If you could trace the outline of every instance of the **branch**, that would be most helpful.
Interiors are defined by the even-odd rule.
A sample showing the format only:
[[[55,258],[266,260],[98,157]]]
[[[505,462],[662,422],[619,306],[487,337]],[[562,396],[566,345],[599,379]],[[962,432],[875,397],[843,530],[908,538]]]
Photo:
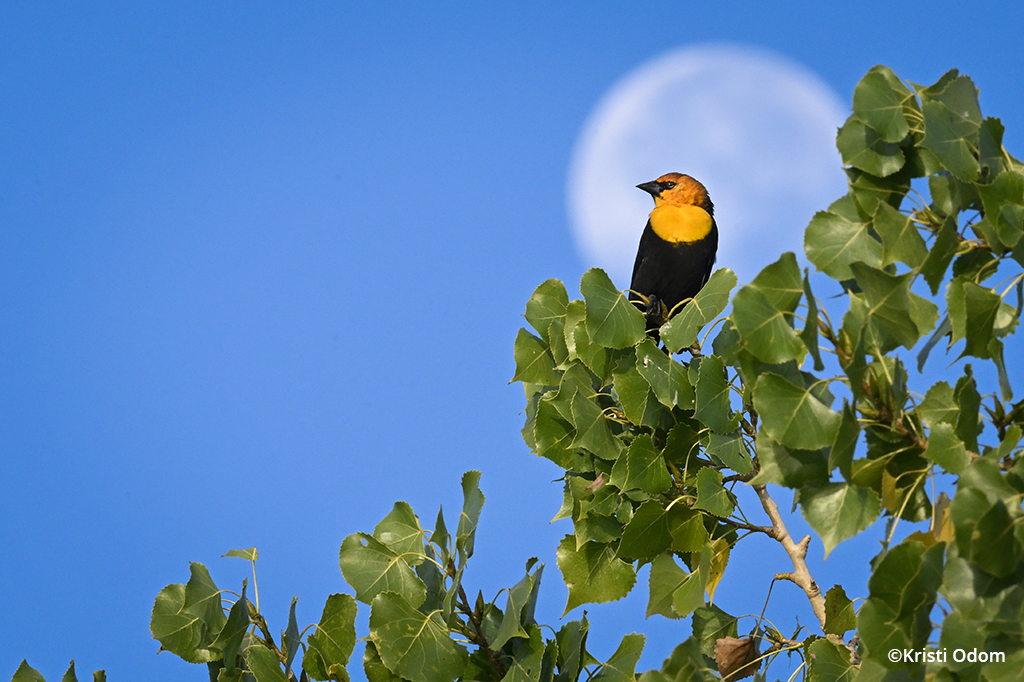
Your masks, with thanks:
[[[825,604],[823,595],[810,573],[805,560],[811,536],[807,535],[798,543],[794,542],[786,527],[776,504],[767,492],[766,485],[753,485],[765,511],[772,522],[772,528],[768,534],[782,544],[793,564],[795,571],[788,573],[776,574],[774,578],[789,580],[801,588],[807,596],[823,630],[825,625]]]
[[[459,605],[467,616],[474,628],[476,635],[472,638],[474,643],[484,650],[493,668],[503,677],[507,671],[500,661],[497,654],[491,649],[483,632],[483,628],[479,613],[470,607],[466,594],[462,586],[458,586],[458,597],[461,603]]]

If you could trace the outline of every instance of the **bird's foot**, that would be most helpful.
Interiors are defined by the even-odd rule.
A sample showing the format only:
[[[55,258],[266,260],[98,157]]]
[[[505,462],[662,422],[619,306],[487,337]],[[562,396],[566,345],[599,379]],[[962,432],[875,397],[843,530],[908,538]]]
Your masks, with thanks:
[[[646,307],[644,311],[647,330],[655,330],[661,327],[665,320],[665,311],[663,302],[655,295],[651,294],[648,298]]]

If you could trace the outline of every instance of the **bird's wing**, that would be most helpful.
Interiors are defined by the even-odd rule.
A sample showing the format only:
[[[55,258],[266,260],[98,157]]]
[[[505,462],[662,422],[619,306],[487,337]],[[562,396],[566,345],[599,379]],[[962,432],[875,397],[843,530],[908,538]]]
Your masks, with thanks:
[[[650,255],[651,251],[647,244],[655,237],[653,230],[649,221],[648,222],[641,237],[633,270],[630,287],[635,292],[641,292],[645,286],[643,282],[645,273],[644,265],[645,261],[644,254]],[[630,300],[639,300],[634,293],[630,293]]]

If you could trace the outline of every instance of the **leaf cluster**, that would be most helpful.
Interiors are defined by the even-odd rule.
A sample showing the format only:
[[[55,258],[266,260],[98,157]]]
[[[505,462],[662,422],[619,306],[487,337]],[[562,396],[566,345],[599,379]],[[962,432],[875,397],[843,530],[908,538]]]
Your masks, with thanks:
[[[299,632],[293,600],[286,628],[276,642],[259,610],[246,596],[246,582],[234,604],[223,598],[203,565],[194,563],[189,583],[166,586],[155,600],[151,630],[163,648],[191,662],[208,664],[211,679],[261,681],[350,680],[347,666],[357,641],[355,625],[358,603],[369,606],[369,633],[364,639],[363,669],[370,682],[447,682],[459,678],[489,682],[523,680],[574,682],[581,677],[616,680],[631,677],[644,645],[643,635],[627,635],[609,661],[601,663],[585,649],[590,625],[585,617],[564,623],[546,639],[535,613],[543,565],[529,559],[523,578],[488,602],[480,591],[471,601],[464,583],[484,499],[478,484],[481,473],[473,471],[462,477],[463,505],[453,534],[439,509],[433,529],[425,530],[410,505],[399,501],[370,533],[354,533],[343,540],[339,554],[340,571],[356,595],[331,594],[319,622]],[[255,549],[226,555],[256,559]]]
[[[571,518],[575,530],[559,546],[559,564],[570,590],[568,607],[620,598],[632,589],[639,566],[651,564],[647,612],[677,619],[706,606],[739,539],[762,531],[782,542],[780,528],[752,525],[729,486],[738,482],[791,488],[804,517],[821,538],[826,554],[882,517],[888,519],[883,550],[874,560],[869,595],[856,616],[841,586],[822,599],[812,581],[803,583],[827,638],[811,636],[801,641],[810,678],[833,679],[895,665],[884,657],[890,647],[924,647],[932,633],[931,610],[944,594],[950,607],[944,625],[993,633],[974,641],[1023,658],[1021,603],[1010,601],[997,626],[949,595],[996,579],[995,595],[1021,582],[1022,536],[1019,440],[1022,434],[1022,402],[1015,402],[1003,348],[1016,329],[1024,302],[1024,248],[1017,248],[1024,230],[1024,166],[1003,148],[1000,121],[982,116],[974,83],[953,70],[928,87],[900,81],[888,67],[870,69],[854,91],[853,113],[836,137],[849,179],[848,193],[811,220],[805,234],[805,255],[846,301],[846,312],[830,310],[812,289],[823,277],[800,269],[793,254],[785,254],[732,295],[729,315],[710,325],[725,310],[737,280],[725,269],[716,272],[706,288],[660,331],[667,351],[680,351],[717,329],[711,347],[680,363],[645,336],[643,319],[599,270],[588,271],[581,281],[582,300],[569,301],[562,283],[550,279],[533,292],[525,316],[534,331],[521,330],[516,343],[516,379],[524,384],[527,406],[523,435],[528,447],[566,470],[561,518]],[[955,363],[954,374],[916,392],[901,353],[915,353],[918,373],[942,341],[960,357],[993,364],[999,387],[983,393],[971,364]],[[716,669],[706,640],[680,646],[659,675],[698,677],[688,652],[701,647],[707,668]],[[945,473],[958,478],[953,500],[928,494],[927,481]],[[898,521],[928,524],[896,546],[892,542]],[[806,544],[787,547],[799,574]],[[790,645],[759,630],[760,619],[752,633],[779,648]],[[842,647],[842,636],[855,628],[860,638]],[[911,675],[923,674],[923,666],[910,664]]]

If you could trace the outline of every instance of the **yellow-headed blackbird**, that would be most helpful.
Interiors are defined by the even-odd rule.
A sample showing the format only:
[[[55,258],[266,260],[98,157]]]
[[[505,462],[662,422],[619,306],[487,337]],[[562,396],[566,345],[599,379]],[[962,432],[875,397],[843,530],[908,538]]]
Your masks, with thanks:
[[[676,305],[695,296],[708,280],[715,262],[718,243],[718,232],[713,213],[713,205],[705,187],[691,176],[669,172],[656,180],[636,185],[653,196],[655,205],[640,240],[632,277],[630,298],[645,313],[649,334],[658,340],[657,328],[672,314],[678,312]],[[645,305],[640,295],[649,299]]]

